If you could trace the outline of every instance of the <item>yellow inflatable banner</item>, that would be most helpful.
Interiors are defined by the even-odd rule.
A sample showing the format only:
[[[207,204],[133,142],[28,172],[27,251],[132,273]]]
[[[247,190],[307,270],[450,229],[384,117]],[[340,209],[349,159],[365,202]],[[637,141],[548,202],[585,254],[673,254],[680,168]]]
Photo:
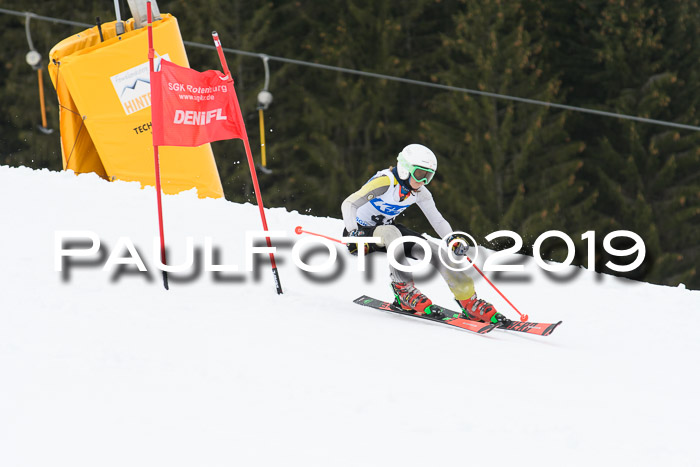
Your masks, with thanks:
[[[102,40],[96,26],[64,40],[51,49],[49,70],[61,107],[61,135],[64,169],[73,169],[76,173],[95,172],[109,180],[139,181],[144,185],[155,185],[155,174],[151,124],[151,92],[149,70],[147,28],[134,29],[132,20],[128,20],[125,34],[116,36],[115,22],[102,24]],[[196,187],[200,197],[223,197],[223,191],[210,143],[195,147],[160,147],[160,168],[163,193],[173,194]],[[189,67],[176,18],[164,13],[161,20],[153,23],[153,36],[157,70],[161,57],[181,66]]]

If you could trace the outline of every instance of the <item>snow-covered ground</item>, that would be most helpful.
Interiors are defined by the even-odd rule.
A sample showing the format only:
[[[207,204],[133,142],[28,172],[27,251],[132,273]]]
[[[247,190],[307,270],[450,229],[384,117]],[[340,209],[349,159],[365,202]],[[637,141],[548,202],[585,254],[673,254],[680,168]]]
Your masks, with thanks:
[[[341,220],[306,216],[279,208],[266,210],[270,229],[287,232],[288,238],[275,242],[284,294],[277,296],[267,263],[250,273],[188,272],[166,292],[152,260],[153,238],[157,233],[155,190],[127,182],[106,183],[96,176],[0,167],[0,249],[0,465],[4,467],[209,466],[324,466],[491,465],[552,466],[627,465],[700,465],[700,292],[627,281],[570,267],[563,281],[553,280],[526,260],[528,281],[495,281],[499,288],[533,321],[565,321],[552,336],[543,337],[497,331],[482,336],[358,306],[351,301],[361,294],[390,299],[385,255],[372,255],[368,274],[357,272],[354,259],[338,248],[343,265],[334,276],[302,273],[293,263],[294,226],[334,236],[342,229]],[[257,206],[199,198],[189,192],[164,198],[165,233],[172,265],[185,260],[185,237],[192,236],[199,253],[207,235],[221,252],[218,262],[244,267],[245,230],[260,230]],[[68,275],[54,270],[56,231],[93,231],[99,236],[104,254],[109,256],[121,236],[131,239],[151,273],[103,271],[99,261],[68,268]],[[426,278],[417,284],[437,303],[452,304],[448,288],[437,278]],[[480,279],[476,290],[513,318],[517,315]]]

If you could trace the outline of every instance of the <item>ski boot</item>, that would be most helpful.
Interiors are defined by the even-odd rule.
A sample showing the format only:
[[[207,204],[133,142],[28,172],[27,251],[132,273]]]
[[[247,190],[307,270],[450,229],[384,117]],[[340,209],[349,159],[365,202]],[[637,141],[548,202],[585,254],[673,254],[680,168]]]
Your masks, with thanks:
[[[436,306],[432,304],[432,301],[423,294],[415,287],[413,283],[393,282],[391,284],[395,298],[394,305],[403,310],[412,312],[416,315],[424,315],[427,317],[439,320],[444,318],[444,313]]]
[[[507,326],[513,322],[507,318],[502,314],[496,311],[492,304],[477,298],[476,292],[474,294],[470,299],[460,300],[455,299],[462,309],[462,318],[474,321],[478,321],[489,322],[495,324],[499,324],[502,326]]]

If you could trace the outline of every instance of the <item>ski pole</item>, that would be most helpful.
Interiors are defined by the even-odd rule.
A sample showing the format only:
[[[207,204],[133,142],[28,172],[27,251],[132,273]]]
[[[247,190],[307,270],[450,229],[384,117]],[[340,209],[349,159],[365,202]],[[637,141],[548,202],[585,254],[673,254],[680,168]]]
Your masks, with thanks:
[[[524,322],[528,321],[528,315],[523,315],[510,301],[488,278],[476,265],[467,255],[467,258],[472,265],[475,269],[498,293],[520,316],[520,320]]]
[[[345,245],[347,245],[348,244],[344,242],[335,238],[331,237],[321,234],[303,230],[301,226],[297,226],[294,230],[296,234],[301,235],[302,233],[306,233],[312,235],[328,239],[329,240]]]
[[[520,320],[524,322],[528,321],[529,318],[528,315],[523,315],[513,304],[488,278],[476,265],[469,256],[464,255],[474,268],[496,291],[520,316]],[[440,247],[444,245],[443,243],[429,236],[425,235],[425,239],[426,238],[434,243]]]

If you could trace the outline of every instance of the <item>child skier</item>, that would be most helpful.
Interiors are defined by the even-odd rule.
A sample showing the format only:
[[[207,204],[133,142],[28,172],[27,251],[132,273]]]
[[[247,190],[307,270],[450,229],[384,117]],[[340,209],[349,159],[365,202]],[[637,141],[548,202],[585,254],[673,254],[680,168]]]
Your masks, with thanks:
[[[420,236],[420,234],[394,222],[394,218],[414,203],[418,205],[437,234],[443,238],[452,232],[452,228],[437,209],[432,195],[425,186],[432,180],[437,168],[437,159],[433,152],[423,145],[410,144],[402,150],[397,159],[397,166],[379,171],[356,192],[347,197],[343,202],[341,208],[345,225],[344,236],[359,237],[378,237],[382,240],[379,244],[357,243],[347,243],[350,254],[357,255],[358,247],[364,248],[366,254],[376,251],[384,251],[391,242],[402,236]],[[489,303],[477,298],[473,281],[466,271],[454,271],[445,266],[439,259],[439,246],[429,241],[432,254],[430,262],[441,274],[462,309],[463,317],[471,320],[496,323],[509,321]],[[443,312],[415,287],[412,274],[390,266],[391,286],[397,303],[402,309],[440,319],[445,317]],[[406,258],[423,260],[425,253],[421,247],[412,242],[406,242],[403,249],[395,249],[397,262],[408,265]],[[462,234],[452,234],[447,240],[456,255],[466,256],[468,244]],[[452,268],[459,267],[458,263],[451,262],[448,255],[443,255]]]

